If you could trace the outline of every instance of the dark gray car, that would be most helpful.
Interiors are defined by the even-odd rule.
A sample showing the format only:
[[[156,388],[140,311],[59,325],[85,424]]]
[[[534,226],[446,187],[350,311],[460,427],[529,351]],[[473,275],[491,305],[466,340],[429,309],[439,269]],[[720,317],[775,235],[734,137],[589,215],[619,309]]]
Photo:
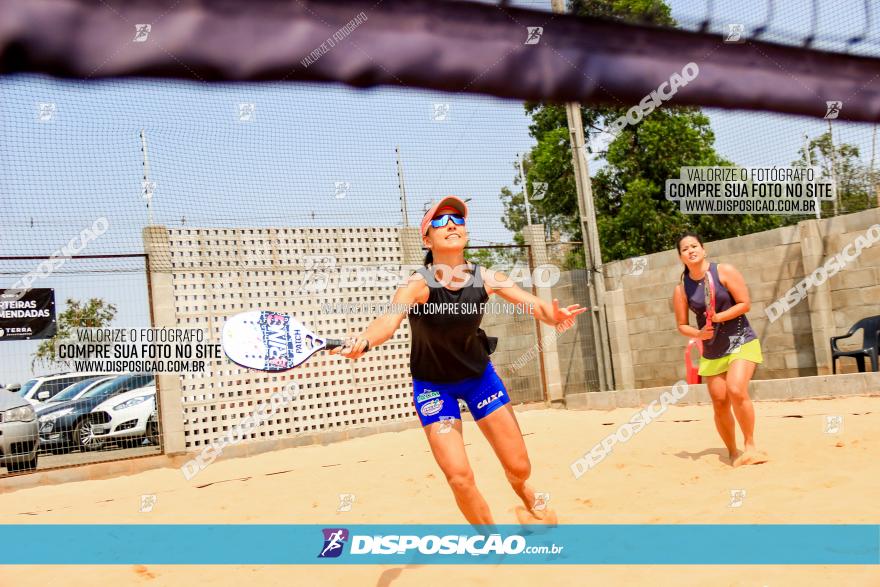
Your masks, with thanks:
[[[12,393],[6,390],[0,390],[0,466],[5,466],[10,473],[34,470],[37,466],[39,440],[39,434],[38,423],[33,406],[27,400],[16,393]]]

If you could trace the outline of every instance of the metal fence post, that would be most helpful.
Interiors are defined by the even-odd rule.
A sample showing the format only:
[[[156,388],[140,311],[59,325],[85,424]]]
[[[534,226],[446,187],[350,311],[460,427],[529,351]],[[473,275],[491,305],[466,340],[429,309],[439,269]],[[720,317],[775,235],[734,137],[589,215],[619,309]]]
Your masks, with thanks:
[[[148,292],[154,327],[177,327],[169,238],[167,229],[163,226],[148,226],[143,229],[144,250],[147,255]],[[157,395],[157,405],[164,452],[170,455],[185,453],[184,426],[184,418],[181,393],[180,376],[176,373],[157,373],[156,377]]]

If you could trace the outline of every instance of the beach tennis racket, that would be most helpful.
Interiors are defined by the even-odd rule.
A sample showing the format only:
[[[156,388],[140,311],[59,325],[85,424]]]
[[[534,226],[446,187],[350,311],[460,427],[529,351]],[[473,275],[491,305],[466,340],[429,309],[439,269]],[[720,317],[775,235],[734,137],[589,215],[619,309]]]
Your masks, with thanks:
[[[708,341],[710,344],[714,339],[716,334],[715,325],[712,320],[715,314],[715,309],[716,289],[712,275],[710,270],[707,270],[703,284],[704,286],[704,296],[706,308],[705,312],[707,324],[711,324],[713,329],[713,335]]]
[[[243,367],[271,372],[286,371],[301,365],[319,351],[345,346],[345,341],[341,339],[322,338],[291,316],[286,314],[270,311],[248,311],[228,317],[222,328],[221,341],[224,352],[231,361]]]

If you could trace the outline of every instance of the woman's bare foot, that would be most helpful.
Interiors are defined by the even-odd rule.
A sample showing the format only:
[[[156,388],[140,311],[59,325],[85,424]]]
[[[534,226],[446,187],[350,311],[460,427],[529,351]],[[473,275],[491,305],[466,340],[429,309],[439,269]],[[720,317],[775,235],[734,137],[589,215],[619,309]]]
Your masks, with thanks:
[[[729,457],[729,462],[732,466],[736,466],[735,464],[737,460],[742,454],[742,452],[737,449],[736,449],[732,452],[729,451],[728,459]]]
[[[522,506],[516,506],[515,511],[518,520],[521,525],[542,525],[557,526],[558,522],[556,514],[554,510],[547,508],[540,510],[528,510]]]
[[[751,465],[760,464],[768,462],[769,458],[766,452],[753,448],[751,448],[742,453],[734,460],[733,465],[735,467],[746,465]]]

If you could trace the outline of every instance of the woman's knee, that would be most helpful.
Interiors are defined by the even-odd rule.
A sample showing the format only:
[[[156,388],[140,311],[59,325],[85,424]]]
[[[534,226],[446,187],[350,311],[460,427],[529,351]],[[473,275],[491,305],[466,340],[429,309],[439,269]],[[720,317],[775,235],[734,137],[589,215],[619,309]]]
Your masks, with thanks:
[[[528,456],[523,457],[515,460],[505,466],[505,470],[508,477],[511,481],[520,482],[525,482],[530,477],[531,471],[531,464]]]
[[[475,480],[473,472],[470,468],[455,468],[444,472],[448,483],[454,491],[462,491],[472,489],[475,485]]]
[[[739,405],[744,403],[750,401],[748,393],[748,385],[734,384],[728,383],[728,395],[731,401],[735,405]]]
[[[723,381],[708,386],[709,394],[713,404],[714,409],[717,411],[722,410],[726,410],[730,408],[730,397],[727,386],[726,386]]]
[[[729,395],[725,394],[722,398],[712,398],[713,408],[716,413],[720,413],[729,411],[731,407],[731,401]]]

